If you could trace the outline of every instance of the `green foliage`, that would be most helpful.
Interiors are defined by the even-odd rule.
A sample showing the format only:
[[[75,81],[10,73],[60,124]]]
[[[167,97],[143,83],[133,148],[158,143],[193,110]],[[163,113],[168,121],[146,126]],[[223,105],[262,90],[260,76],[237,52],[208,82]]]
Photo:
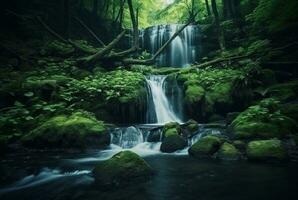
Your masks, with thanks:
[[[289,134],[295,129],[295,121],[282,114],[279,109],[279,101],[272,98],[262,100],[258,105],[251,106],[243,112],[232,122],[232,126],[235,132],[235,136],[239,138],[253,138],[257,137],[264,138],[283,137],[284,135]]]
[[[125,102],[135,101],[143,95],[144,90],[145,78],[141,73],[124,70],[117,70],[106,73],[98,73],[94,76],[89,76],[82,80],[75,80],[71,81],[67,84],[67,88],[65,88],[61,94],[61,97],[65,100],[69,102],[79,102],[77,101],[86,102],[94,102],[100,99],[104,102],[113,101],[115,100],[121,103],[127,103]]]
[[[251,15],[248,16],[248,20],[252,20],[257,28],[266,28],[270,31],[278,31],[292,26],[296,24],[298,20],[297,13],[298,2],[295,0],[286,0],[288,1],[280,0],[259,0],[258,6],[256,8]]]

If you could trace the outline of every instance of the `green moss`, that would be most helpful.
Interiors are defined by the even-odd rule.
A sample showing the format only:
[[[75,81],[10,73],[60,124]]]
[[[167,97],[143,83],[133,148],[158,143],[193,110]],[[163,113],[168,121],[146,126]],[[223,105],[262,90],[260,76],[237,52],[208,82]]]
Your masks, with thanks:
[[[179,123],[175,122],[170,122],[166,124],[165,123],[163,130],[163,137],[165,138],[169,136],[175,135],[179,135],[181,133],[181,129]]]
[[[172,135],[167,135],[165,139],[163,141],[161,145],[160,151],[161,150],[163,152],[170,153],[175,152],[175,151],[184,149],[187,145],[187,144],[186,140],[182,138],[182,137],[177,134],[170,134]],[[171,130],[170,128],[169,130]]]
[[[243,141],[239,140],[235,140],[234,142],[233,140],[233,144],[238,150],[242,150],[241,151],[246,149],[246,143]]]
[[[276,137],[280,138],[285,136],[294,132],[296,127],[295,121],[282,114],[279,109],[279,102],[274,99],[269,98],[261,101],[258,105],[252,106],[240,114],[238,116],[231,124],[233,129],[235,133],[236,138],[242,139],[263,138],[268,139]]]
[[[145,179],[152,175],[152,170],[150,166],[141,158],[136,154],[130,151],[124,151],[115,155],[110,159],[102,162],[97,165],[93,171],[96,185],[105,186],[114,185],[112,186],[126,185],[130,182],[138,181],[141,179]]]
[[[197,131],[199,128],[199,124],[194,120],[190,120],[186,122],[186,129],[192,133]]]
[[[98,121],[93,117],[87,114],[80,112],[76,112],[69,116],[63,115],[57,116],[50,119],[23,137],[22,141],[25,145],[29,147],[46,148],[86,148],[88,143],[92,146],[102,147],[109,144],[109,136],[107,133],[106,128],[103,122]]]
[[[249,159],[254,160],[285,160],[287,157],[287,153],[280,140],[274,139],[270,139],[272,140],[265,140],[253,141],[248,144],[247,151],[247,155]]]
[[[241,155],[239,151],[235,148],[235,146],[229,143],[225,142],[226,143],[222,144],[218,152],[217,156],[219,159],[228,160],[235,160],[239,159]]]
[[[199,86],[193,85],[189,85],[186,90],[185,94],[185,98],[187,102],[193,103],[201,101],[204,96],[205,92],[204,88],[203,88]]]
[[[229,83],[217,84],[216,84],[212,86],[210,91],[207,95],[210,102],[215,102],[227,104],[232,104],[231,92],[232,84],[233,83],[227,82]]]
[[[207,136],[202,138],[190,147],[189,151],[189,155],[196,157],[209,156],[213,155],[218,149],[220,146],[221,142],[220,138],[213,136]]]
[[[238,125],[234,127],[235,134],[236,138],[241,139],[250,139],[258,137],[263,138],[268,138],[281,137],[283,133],[280,133],[277,125],[259,122],[249,122],[246,124],[242,125]]]
[[[176,128],[169,128],[171,129],[167,129],[164,133],[164,137],[166,138],[170,136],[177,135],[179,134]]]

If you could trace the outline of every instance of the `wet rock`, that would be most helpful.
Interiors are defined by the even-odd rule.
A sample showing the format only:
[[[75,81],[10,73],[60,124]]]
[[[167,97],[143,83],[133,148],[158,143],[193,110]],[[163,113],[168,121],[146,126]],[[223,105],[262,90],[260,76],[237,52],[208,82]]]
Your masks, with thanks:
[[[236,160],[240,159],[241,154],[237,148],[232,144],[226,142],[222,144],[217,154],[217,158],[221,159],[222,160]]]
[[[239,140],[235,140],[234,142],[233,140],[233,144],[238,150],[243,151],[246,149],[246,143],[243,141]]]
[[[198,158],[202,157],[211,156],[218,150],[221,144],[221,139],[217,137],[208,135],[210,136],[207,136],[202,138],[194,144],[192,145],[188,151],[190,156],[193,156]]]
[[[197,131],[198,131],[199,127],[198,121],[197,123],[195,120],[190,120],[186,122],[186,127],[187,131],[191,132],[189,133],[193,133]]]
[[[163,140],[160,150],[163,152],[170,153],[175,152],[175,151],[184,149],[187,145],[187,141],[182,137],[178,135],[171,135],[167,137]]]
[[[102,187],[103,186],[125,186],[131,183],[136,183],[140,181],[144,181],[148,180],[153,173],[152,169],[145,161],[145,160],[140,157],[136,154],[130,151],[125,151],[118,153],[108,160],[102,162],[97,165],[93,171],[96,186]]]

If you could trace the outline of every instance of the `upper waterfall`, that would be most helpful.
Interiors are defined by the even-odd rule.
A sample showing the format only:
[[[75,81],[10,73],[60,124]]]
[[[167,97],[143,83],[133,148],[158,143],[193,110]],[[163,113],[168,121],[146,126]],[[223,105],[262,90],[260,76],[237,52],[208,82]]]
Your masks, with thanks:
[[[176,67],[182,67],[195,62],[198,58],[200,53],[200,34],[199,27],[194,25],[189,25],[173,40],[169,46],[159,57],[156,64],[159,66]],[[140,30],[140,40],[141,48],[151,53],[152,54],[156,53],[161,46],[174,35],[177,30],[183,25],[179,24],[169,24],[167,25],[161,25],[150,27],[144,30]]]

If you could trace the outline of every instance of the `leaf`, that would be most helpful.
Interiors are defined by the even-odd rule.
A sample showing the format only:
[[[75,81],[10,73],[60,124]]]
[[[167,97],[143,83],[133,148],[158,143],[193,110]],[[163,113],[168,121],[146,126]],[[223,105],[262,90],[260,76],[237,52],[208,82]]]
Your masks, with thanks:
[[[26,92],[24,95],[24,96],[29,97],[35,96],[34,95],[34,93],[32,92]]]
[[[24,119],[28,121],[35,119],[31,116],[28,116]]]

